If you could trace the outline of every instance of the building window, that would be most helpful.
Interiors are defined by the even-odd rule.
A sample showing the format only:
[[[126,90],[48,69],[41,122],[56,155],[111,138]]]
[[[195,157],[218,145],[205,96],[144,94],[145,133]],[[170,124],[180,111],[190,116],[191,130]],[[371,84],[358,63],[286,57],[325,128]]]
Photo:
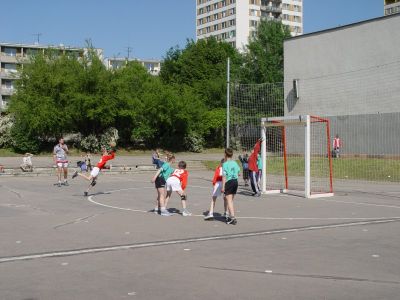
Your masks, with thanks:
[[[4,50],[3,49],[5,55],[10,56],[16,56],[17,50],[18,49],[14,48],[5,47]]]
[[[250,20],[250,26],[253,27],[257,27],[258,26],[258,22],[254,20]]]
[[[222,22],[221,25],[223,29],[227,27],[227,22]]]
[[[236,36],[236,32],[237,31],[233,30],[229,32],[229,37],[232,38]]]
[[[236,12],[235,8],[232,8],[228,11],[230,11],[230,15],[231,15],[235,14],[235,10]]]
[[[221,13],[222,17],[222,18],[226,17],[226,11],[224,11]]]
[[[214,25],[213,27],[214,31],[218,31],[218,25]]]
[[[256,16],[256,10],[252,9],[250,11],[250,16]]]
[[[226,6],[226,1],[224,0],[225,1],[221,1],[222,8],[224,6]]]
[[[218,12],[216,15],[215,13],[213,19],[216,20],[218,20]]]
[[[211,19],[209,15],[208,17],[207,15],[206,20],[207,23],[211,21]]]
[[[198,25],[202,25],[203,23],[203,18],[202,18],[198,20]]]
[[[236,22],[235,23],[236,20],[235,19],[231,19],[229,22],[230,27],[231,26],[234,26]]]
[[[217,10],[218,8],[218,3],[215,3],[213,7],[214,7],[214,10]]]
[[[210,12],[211,11],[211,7],[209,4],[206,8],[206,12]]]
[[[4,66],[5,72],[15,72],[13,73],[17,72],[17,64],[7,63],[5,63]]]
[[[210,33],[210,30],[211,32],[209,25],[206,29],[206,33]]]
[[[200,15],[204,13],[204,9],[202,8],[201,7],[198,11],[198,15]]]

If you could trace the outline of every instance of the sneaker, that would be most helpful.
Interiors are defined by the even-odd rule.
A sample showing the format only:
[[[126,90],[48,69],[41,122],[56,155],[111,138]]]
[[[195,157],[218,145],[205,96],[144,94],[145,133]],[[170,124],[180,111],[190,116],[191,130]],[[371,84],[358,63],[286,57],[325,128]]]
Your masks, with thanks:
[[[172,215],[168,210],[165,210],[161,211],[161,216],[172,216]]]
[[[235,217],[229,218],[231,217],[227,218],[226,223],[227,224],[236,225],[237,223],[237,219]]]
[[[182,216],[187,217],[185,216],[190,216],[193,214],[191,213],[186,209],[184,209],[182,213]]]
[[[214,220],[214,218],[213,214],[209,214],[205,216],[204,219],[205,221],[209,221]]]
[[[225,219],[229,218],[229,213],[225,212],[223,216]]]
[[[64,186],[69,186],[69,184],[66,180],[64,183]]]
[[[256,197],[260,197],[261,195],[261,193],[259,192],[257,193],[256,193],[252,196]]]
[[[61,182],[58,182],[57,186],[60,187],[62,186]]]
[[[88,192],[85,191],[84,194],[84,196],[88,196]]]
[[[93,179],[91,183],[91,185],[92,187],[96,185],[96,183],[97,183],[95,179]]]
[[[75,171],[73,175],[72,174],[72,179],[76,178],[78,175],[78,171]]]
[[[160,210],[157,208],[156,210],[156,208],[151,211],[155,214],[159,214]]]

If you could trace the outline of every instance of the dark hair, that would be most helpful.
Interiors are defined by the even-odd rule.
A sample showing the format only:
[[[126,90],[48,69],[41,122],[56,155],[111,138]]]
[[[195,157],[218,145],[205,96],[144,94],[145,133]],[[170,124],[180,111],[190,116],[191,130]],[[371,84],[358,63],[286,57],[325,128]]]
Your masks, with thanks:
[[[231,158],[233,155],[233,150],[231,148],[227,148],[226,150],[225,148],[225,155],[229,158]]]
[[[186,169],[186,165],[187,166],[185,161],[181,161],[178,163],[178,167],[181,169]]]

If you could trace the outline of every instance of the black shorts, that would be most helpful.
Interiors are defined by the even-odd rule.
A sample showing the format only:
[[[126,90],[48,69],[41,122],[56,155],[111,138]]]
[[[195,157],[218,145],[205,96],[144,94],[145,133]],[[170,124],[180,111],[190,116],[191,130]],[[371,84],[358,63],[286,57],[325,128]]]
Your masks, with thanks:
[[[233,179],[228,181],[225,183],[225,190],[224,194],[227,195],[235,195],[237,193],[238,185],[238,181],[237,179]]]
[[[165,188],[166,182],[164,178],[160,176],[158,177],[157,177],[155,182],[155,186],[157,189],[160,188]]]

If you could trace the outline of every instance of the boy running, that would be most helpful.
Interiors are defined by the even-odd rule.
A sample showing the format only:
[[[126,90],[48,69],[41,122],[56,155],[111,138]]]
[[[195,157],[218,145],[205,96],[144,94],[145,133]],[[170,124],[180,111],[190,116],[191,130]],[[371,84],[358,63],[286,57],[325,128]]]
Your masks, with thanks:
[[[165,189],[166,181],[173,172],[174,170],[170,164],[175,162],[175,156],[171,154],[168,154],[167,161],[163,163],[154,176],[150,182],[155,183],[155,187],[157,191],[157,196],[156,205],[154,209],[154,213],[158,214],[159,212],[163,216],[172,216],[166,209],[165,198]]]
[[[238,164],[232,159],[233,155],[233,151],[230,147],[225,150],[225,162],[222,168],[223,169],[222,186],[221,192],[225,194],[229,216],[226,217],[226,224],[236,225],[237,221],[235,217],[234,205],[233,204],[234,197],[237,192],[238,186],[238,179],[240,168]]]
[[[213,180],[212,179],[213,189],[212,198],[209,211],[207,215],[204,218],[205,221],[214,220],[214,216],[213,214],[215,207],[216,199],[223,194],[221,193],[222,185],[222,177],[223,173],[222,168],[223,164],[225,161],[225,159],[222,159],[220,163],[215,170]],[[227,210],[225,196],[224,199],[225,217],[227,214]]]
[[[184,191],[187,185],[188,173],[186,169],[186,162],[180,161],[178,164],[178,169],[175,169],[171,176],[167,179],[166,183],[166,187],[167,193],[165,200],[165,205],[166,207],[171,196],[173,191],[177,192],[177,194],[181,197],[182,211],[182,216],[186,217],[192,214],[187,210],[186,201],[187,197]]]
[[[100,172],[100,170],[105,169],[109,169],[109,166],[106,166],[107,161],[111,160],[115,158],[115,149],[111,149],[109,152],[104,146],[102,149],[102,156],[100,160],[97,164],[92,170],[90,174],[90,176],[80,173],[76,170],[72,177],[73,178],[77,177],[78,175],[87,180],[91,182],[90,183],[87,189],[84,193],[84,196],[88,196],[88,191],[89,193],[90,188],[96,185],[96,180]]]

